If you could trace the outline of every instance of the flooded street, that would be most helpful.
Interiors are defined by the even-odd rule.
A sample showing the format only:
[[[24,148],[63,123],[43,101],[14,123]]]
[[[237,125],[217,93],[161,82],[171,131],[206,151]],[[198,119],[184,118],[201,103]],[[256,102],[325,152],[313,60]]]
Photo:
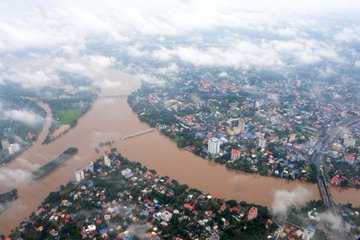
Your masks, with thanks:
[[[89,111],[78,122],[78,126],[48,145],[41,144],[46,135],[50,122],[48,118],[38,141],[34,145],[15,160],[6,165],[1,167],[1,171],[6,172],[14,178],[0,183],[0,192],[7,191],[14,187],[18,189],[19,198],[0,215],[0,233],[5,234],[18,225],[20,221],[28,217],[51,191],[57,191],[61,184],[66,184],[70,179],[74,179],[74,171],[78,168],[84,168],[88,161],[94,160],[100,156],[95,150],[99,143],[110,140],[115,140],[115,145],[122,154],[130,160],[140,162],[150,168],[154,169],[161,175],[166,175],[190,186],[220,197],[247,201],[264,205],[271,207],[275,190],[292,190],[299,186],[305,188],[310,192],[310,196],[302,200],[319,199],[318,185],[299,182],[292,182],[284,180],[236,172],[227,169],[222,165],[202,159],[185,150],[177,148],[175,143],[161,134],[157,131],[151,132],[121,141],[121,138],[131,134],[149,129],[148,125],[141,123],[128,105],[126,96],[120,96],[116,98],[110,98],[100,97]],[[104,79],[102,96],[115,95],[127,95],[140,87],[140,81],[133,76],[114,70],[110,70],[97,77]],[[69,147],[76,147],[80,150],[76,155],[50,174],[37,182],[31,182],[27,180],[31,172],[59,155]],[[349,202],[355,205],[360,205],[360,192],[356,190],[344,190],[332,188],[335,202]],[[50,109],[44,104],[44,108],[50,116]]]

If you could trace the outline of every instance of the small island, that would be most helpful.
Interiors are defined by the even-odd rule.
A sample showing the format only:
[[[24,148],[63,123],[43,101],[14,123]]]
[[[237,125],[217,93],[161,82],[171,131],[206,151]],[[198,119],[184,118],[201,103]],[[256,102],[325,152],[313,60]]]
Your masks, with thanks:
[[[17,194],[17,189],[13,189],[7,192],[3,193],[0,194],[0,215],[6,207],[13,201],[17,199],[18,195]]]
[[[74,147],[71,147],[66,150],[63,153],[53,160],[44,165],[37,170],[32,173],[32,178],[33,180],[37,180],[45,176],[54,170],[77,153],[78,149]]]

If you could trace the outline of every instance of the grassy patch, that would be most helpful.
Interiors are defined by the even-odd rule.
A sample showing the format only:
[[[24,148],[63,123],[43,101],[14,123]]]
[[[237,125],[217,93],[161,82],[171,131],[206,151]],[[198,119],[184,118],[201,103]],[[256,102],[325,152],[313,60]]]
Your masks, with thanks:
[[[57,117],[60,121],[61,124],[72,124],[74,120],[78,120],[82,115],[82,113],[83,113],[81,109],[70,109],[68,110],[64,110],[60,111],[57,113]]]

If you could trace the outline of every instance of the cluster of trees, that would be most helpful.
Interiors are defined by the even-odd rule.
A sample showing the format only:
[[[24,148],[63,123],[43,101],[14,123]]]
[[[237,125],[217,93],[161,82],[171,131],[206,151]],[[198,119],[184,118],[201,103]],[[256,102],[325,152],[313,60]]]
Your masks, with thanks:
[[[0,205],[5,206],[12,201],[16,199],[17,199],[18,195],[17,194],[17,190],[18,189],[14,188],[13,189],[5,193],[0,194]],[[4,208],[0,208],[0,214],[3,209]]]
[[[37,180],[45,176],[49,173],[54,170],[63,163],[77,153],[78,149],[74,147],[71,147],[66,150],[63,153],[53,160],[42,166],[37,170],[32,173],[32,178],[35,180]]]

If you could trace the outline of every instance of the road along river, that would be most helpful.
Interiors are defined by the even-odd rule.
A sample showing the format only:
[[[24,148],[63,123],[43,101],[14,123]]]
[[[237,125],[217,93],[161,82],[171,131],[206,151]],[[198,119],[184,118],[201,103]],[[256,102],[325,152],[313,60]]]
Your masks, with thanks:
[[[178,148],[175,143],[156,131],[123,140],[121,139],[126,136],[149,129],[148,125],[141,123],[128,105],[126,97],[117,98],[99,98],[88,112],[78,121],[78,126],[48,145],[40,144],[47,133],[47,128],[51,121],[47,121],[38,141],[29,149],[16,159],[0,169],[0,192],[6,191],[14,187],[18,189],[19,198],[0,215],[0,233],[5,234],[29,216],[50,192],[58,190],[61,184],[66,184],[69,180],[74,178],[74,171],[78,168],[84,168],[87,162],[98,158],[99,154],[94,151],[100,142],[115,140],[115,146],[126,157],[133,161],[138,161],[155,170],[161,175],[166,175],[190,186],[211,194],[230,199],[242,200],[272,207],[275,192],[279,190],[291,191],[299,187],[306,189],[310,195],[301,196],[300,202],[312,199],[319,199],[319,193],[316,185],[300,182],[291,181],[242,173],[229,170],[222,165],[202,159],[185,150]],[[103,89],[102,95],[127,95],[140,87],[140,81],[134,76],[115,70],[108,70],[99,74],[93,79],[99,82]],[[31,172],[59,155],[67,148],[73,146],[79,149],[78,154],[41,180],[33,182],[27,180]],[[360,192],[356,190],[343,190],[333,188],[332,192],[336,202],[349,202],[360,206]],[[44,104],[47,114],[51,117],[51,110]]]

